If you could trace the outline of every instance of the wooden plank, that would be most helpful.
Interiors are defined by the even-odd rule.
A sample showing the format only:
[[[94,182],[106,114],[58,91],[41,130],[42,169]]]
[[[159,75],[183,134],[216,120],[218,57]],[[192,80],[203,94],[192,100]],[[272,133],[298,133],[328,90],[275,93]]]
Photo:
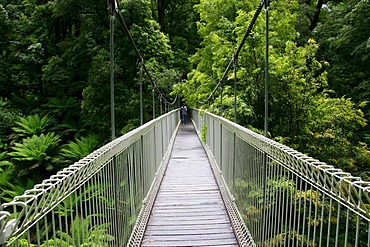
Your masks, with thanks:
[[[222,210],[210,211],[196,211],[192,210],[182,211],[171,210],[165,211],[160,211],[156,210],[155,212],[152,212],[152,216],[155,217],[187,217],[190,215],[197,217],[198,216],[215,216],[213,217],[221,216],[226,214],[226,211]]]
[[[169,220],[163,221],[151,221],[149,218],[149,222],[148,225],[158,225],[156,226],[167,225],[177,226],[186,225],[193,225],[212,224],[220,224],[229,223],[230,225],[230,221],[225,219],[216,219],[204,221],[200,220],[193,220],[192,222],[182,221]],[[231,228],[231,225],[230,226]]]
[[[225,211],[225,208],[223,204],[214,204],[210,205],[206,205],[208,206],[200,205],[181,205],[173,207],[174,206],[164,206],[158,207],[160,206],[155,207],[152,211],[154,212],[156,210],[167,210],[171,209],[182,210],[186,209],[199,210],[207,210],[224,209]]]
[[[175,230],[180,232],[184,230],[198,230],[217,229],[230,229],[231,232],[232,230],[232,229],[228,223],[221,223],[217,224],[205,224],[193,225],[195,224],[189,225],[178,225]],[[147,228],[147,231],[167,231],[174,230],[173,226],[167,226],[163,225],[159,226],[153,226],[149,225]]]
[[[169,240],[171,241],[165,241],[145,239],[142,244],[142,246],[218,246],[227,244],[228,245],[237,245],[237,241],[234,239],[229,239],[201,240],[189,240],[175,241]]]
[[[149,219],[142,244],[143,246],[238,246],[226,209],[224,205],[207,157],[192,125],[181,126],[176,138],[170,160]]]
[[[201,240],[211,240],[232,239],[234,236],[232,232],[228,233],[219,233],[199,234],[194,234],[194,239]],[[174,241],[178,241],[189,240],[188,236],[184,234],[162,234],[160,235],[152,235],[147,239],[150,240],[154,240],[159,241],[157,240],[166,241],[170,241],[170,240]]]
[[[206,229],[191,229],[176,230],[174,229],[157,231],[159,230],[152,230],[148,229],[146,235],[149,238],[154,235],[157,236],[164,236],[175,235],[175,236],[179,235],[184,236],[188,239],[190,238],[194,238],[194,235],[200,235],[207,236],[205,235],[223,234],[228,233],[232,234],[227,236],[232,237],[233,233],[232,229],[228,228],[227,229],[213,228],[208,228]]]

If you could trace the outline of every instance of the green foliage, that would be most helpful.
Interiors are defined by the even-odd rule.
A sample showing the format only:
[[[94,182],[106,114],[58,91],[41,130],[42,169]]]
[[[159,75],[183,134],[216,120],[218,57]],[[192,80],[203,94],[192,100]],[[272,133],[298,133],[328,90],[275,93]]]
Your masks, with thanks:
[[[80,110],[80,103],[77,99],[72,97],[67,97],[69,98],[49,98],[47,102],[41,106],[44,107],[46,115],[53,116],[59,119],[67,119],[67,120],[71,119],[77,115],[79,115],[78,114]]]
[[[139,119],[130,119],[132,120],[128,121],[124,128],[121,130],[121,134],[125,134],[131,131],[132,130],[133,130],[139,126],[140,122],[139,124]]]
[[[367,0],[363,0],[357,1],[351,0],[349,1],[330,1],[328,5],[329,10],[325,15],[321,15],[322,24],[317,27],[315,34],[321,45],[320,54],[323,58],[329,61],[331,65],[328,69],[329,77],[329,86],[340,97],[348,97],[358,104],[368,100],[370,96],[370,80],[369,65],[370,67],[369,42],[370,31],[366,24],[370,21],[370,7]],[[370,133],[370,127],[368,126],[360,131],[359,135],[364,136]],[[370,107],[368,104],[363,110],[367,119],[369,119],[370,113]]]
[[[109,65],[104,61],[108,60],[109,56],[108,52],[103,49],[99,51],[99,54],[94,57],[92,65],[91,70],[89,81],[89,85],[83,91],[82,112],[87,121],[87,124],[89,124],[94,132],[106,137],[109,136],[110,130],[110,90],[106,82],[106,78],[109,78]],[[123,93],[117,90],[117,87],[115,93]],[[122,113],[119,110],[117,113],[118,114]],[[118,102],[115,104],[119,104]]]
[[[0,98],[0,135],[2,135],[8,132],[13,125],[14,122],[19,118],[20,114],[21,113],[17,110],[10,107],[9,102],[8,100],[4,100]]]
[[[99,225],[93,225],[94,220],[92,219],[95,217],[101,217],[101,215],[90,215],[85,218],[79,217],[75,217],[70,226],[70,233],[66,233],[58,230],[56,235],[60,238],[50,240],[42,244],[41,247],[52,246],[56,245],[59,246],[68,246],[72,247],[77,246],[81,247],[94,246],[98,246],[109,247],[114,239],[112,235],[108,234],[108,229],[112,223],[107,223]],[[78,238],[72,238],[72,236],[84,236],[84,241],[82,244],[78,244]]]
[[[208,128],[205,122],[203,122],[201,132],[201,138],[204,143],[206,143],[206,139],[207,131]]]
[[[0,187],[1,191],[0,196],[0,201],[9,202],[11,202],[15,196],[19,196],[23,194],[27,189],[31,189],[34,186],[35,182],[34,180],[30,178],[20,179],[16,179],[15,174],[9,169],[8,169],[1,172],[0,173]]]
[[[18,241],[18,238],[16,242],[8,246],[13,247],[37,247],[37,245],[35,244],[29,244],[29,241],[27,239],[23,238],[19,239]],[[12,238],[9,240],[13,240],[16,238]]]
[[[322,97],[315,100],[313,106],[312,111],[307,119],[308,123],[305,129],[306,135],[298,138],[300,144],[300,148],[304,148],[308,154],[328,162],[328,163],[345,170],[356,174],[370,165],[370,153],[366,144],[361,142],[361,138],[356,133],[367,124],[364,115],[360,109],[356,109],[355,105],[350,99],[340,98],[328,98]]]
[[[318,47],[317,43],[312,39],[304,46],[298,47],[294,42],[287,41],[284,53],[280,53],[276,54],[274,49],[271,55],[272,64],[270,73],[271,83],[270,92],[271,90],[271,118],[274,120],[271,126],[270,130],[273,136],[279,135],[286,136],[294,136],[302,134],[302,128],[305,124],[307,120],[309,110],[315,97],[320,89],[325,88],[327,84],[326,72],[322,71],[323,65],[315,58]],[[282,111],[287,114],[281,114]]]
[[[2,152],[0,148],[0,171],[0,172],[4,172],[4,170],[8,170],[12,168],[13,167],[13,163],[7,160],[7,152]],[[0,144],[0,146],[1,148],[2,144]]]
[[[16,136],[16,138],[29,137],[33,136],[34,135],[38,135],[43,134],[47,132],[47,128],[52,120],[47,116],[42,117],[37,114],[34,115],[26,116],[27,117],[22,117],[16,122],[14,123],[18,126],[17,127],[13,127],[13,131],[15,132]]]
[[[82,119],[79,119],[78,122],[68,119],[64,122],[64,123],[60,125],[60,127],[63,131],[63,134],[68,137],[72,136],[75,139],[80,138],[85,135],[89,133],[88,127],[85,123],[84,124]]]
[[[9,153],[9,154],[15,162],[15,169],[19,171],[18,176],[22,176],[34,171],[33,174],[38,178],[42,175],[47,175],[46,171],[56,171],[61,168],[59,153],[60,149],[59,142],[59,136],[51,132],[45,135],[43,134],[25,138],[21,143],[15,143],[13,149],[14,151]]]
[[[96,135],[90,135],[86,137],[82,137],[78,139],[77,138],[75,142],[69,142],[61,151],[61,155],[65,157],[69,160],[73,162],[77,161],[81,159],[91,153],[97,148],[98,144],[98,139]]]
[[[301,3],[285,0],[271,3],[270,10],[270,24],[269,35],[270,39],[269,104],[269,129],[270,135],[299,150],[331,164],[366,177],[366,173],[360,173],[370,165],[366,135],[360,136],[366,126],[366,117],[350,99],[332,98],[335,94],[332,90],[331,80],[334,76],[330,74],[333,69],[328,62],[320,60],[320,44],[309,36],[298,36],[308,32],[311,24],[316,25],[314,19],[310,24],[304,16],[314,16],[315,2],[308,6]],[[209,96],[222,75],[254,12],[257,2],[217,1],[203,0],[195,8],[200,13],[199,33],[203,40],[200,49],[190,58],[194,68],[188,75],[188,81],[176,84],[174,91],[180,93],[190,105],[198,106],[216,113],[220,112],[221,106],[220,94],[217,90],[213,99],[205,105],[198,105]],[[263,84],[265,51],[265,19],[259,17],[238,58],[236,78],[237,82],[237,122],[245,126],[250,126],[254,129],[262,129],[264,122],[264,88]],[[362,2],[348,4],[342,3],[332,10],[340,9],[349,15],[343,18],[336,11],[330,15],[337,17],[329,20],[327,25],[318,27],[319,32],[328,32],[322,35],[326,38],[332,37],[324,46],[333,49],[345,49],[345,43],[352,39],[350,28],[341,27],[345,25],[358,28],[358,33],[353,35],[364,41],[368,29],[360,23],[367,18],[365,12],[361,10]],[[224,117],[233,119],[234,95],[233,90],[234,74],[231,70],[224,81],[222,108]],[[359,54],[346,50],[347,56],[362,56],[362,61],[367,61],[366,53]],[[339,79],[347,81],[337,85],[351,87],[347,75],[340,75]],[[362,103],[366,98],[367,91],[363,83],[360,91]],[[341,36],[337,37],[333,30],[334,23],[341,31]],[[368,106],[364,105],[364,113],[368,113]],[[326,118],[331,127],[325,126]],[[339,70],[345,73],[347,68]],[[342,61],[334,66],[341,66]],[[351,10],[349,6],[357,6]],[[323,52],[329,56],[334,54]],[[307,25],[305,31],[302,25]],[[323,10],[323,14],[329,14]],[[353,19],[359,16],[363,18]],[[352,91],[346,88],[346,92]],[[365,73],[360,74],[366,77]]]

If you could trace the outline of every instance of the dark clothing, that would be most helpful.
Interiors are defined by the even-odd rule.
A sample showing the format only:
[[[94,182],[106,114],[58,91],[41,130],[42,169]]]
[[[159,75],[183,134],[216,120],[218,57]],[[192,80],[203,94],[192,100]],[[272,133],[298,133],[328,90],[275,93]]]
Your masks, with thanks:
[[[186,124],[186,120],[187,110],[186,106],[182,106],[180,109],[180,113],[181,119],[182,124]]]

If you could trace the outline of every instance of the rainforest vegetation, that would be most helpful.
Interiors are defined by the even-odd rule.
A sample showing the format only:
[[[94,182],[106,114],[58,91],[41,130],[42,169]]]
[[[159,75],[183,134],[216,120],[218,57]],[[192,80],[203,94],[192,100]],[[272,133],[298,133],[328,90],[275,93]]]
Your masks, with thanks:
[[[107,1],[87,0],[0,0],[0,202],[5,202],[58,171],[83,157],[110,140],[110,102],[109,17]],[[270,2],[270,70],[269,133],[270,137],[311,156],[368,180],[370,175],[370,129],[369,125],[370,109],[369,99],[370,95],[370,5],[368,0],[282,0]],[[207,98],[217,84],[241,39],[258,4],[259,0],[119,0],[118,5],[136,43],[152,76],[165,96],[172,99],[177,94],[191,107],[217,111],[221,108],[219,95],[205,105],[198,104]],[[237,83],[237,122],[256,131],[263,129],[264,97],[265,20],[262,12],[238,58],[236,77]],[[139,63],[122,28],[117,24],[115,35],[115,107],[117,136],[139,126]],[[230,71],[223,87],[223,116],[232,120],[234,99],[233,88],[234,74]],[[152,118],[152,86],[144,77],[144,122]]]

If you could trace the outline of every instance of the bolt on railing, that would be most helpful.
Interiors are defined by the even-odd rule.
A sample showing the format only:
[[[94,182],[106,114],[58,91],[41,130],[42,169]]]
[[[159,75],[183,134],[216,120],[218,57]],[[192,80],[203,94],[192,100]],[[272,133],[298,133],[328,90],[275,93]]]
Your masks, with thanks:
[[[197,129],[205,139],[206,145],[209,149],[210,157],[214,160],[217,167],[216,171],[220,176],[222,181],[228,188],[228,195],[235,203],[245,224],[253,239],[258,246],[370,246],[370,183],[325,163],[319,161],[249,130],[230,121],[210,113],[193,111],[192,116]],[[266,169],[265,174],[263,168],[264,158],[266,158]],[[265,189],[265,204],[263,199]]]
[[[179,112],[175,110],[147,123],[140,127],[116,139],[79,161],[38,184],[20,196],[15,197],[13,201],[0,205],[0,246],[123,246],[127,244],[134,227],[135,221],[144,215],[143,210],[152,199],[146,195],[152,195],[151,191],[155,189],[160,181],[168,158],[170,147],[174,139],[176,130],[179,125]]]

